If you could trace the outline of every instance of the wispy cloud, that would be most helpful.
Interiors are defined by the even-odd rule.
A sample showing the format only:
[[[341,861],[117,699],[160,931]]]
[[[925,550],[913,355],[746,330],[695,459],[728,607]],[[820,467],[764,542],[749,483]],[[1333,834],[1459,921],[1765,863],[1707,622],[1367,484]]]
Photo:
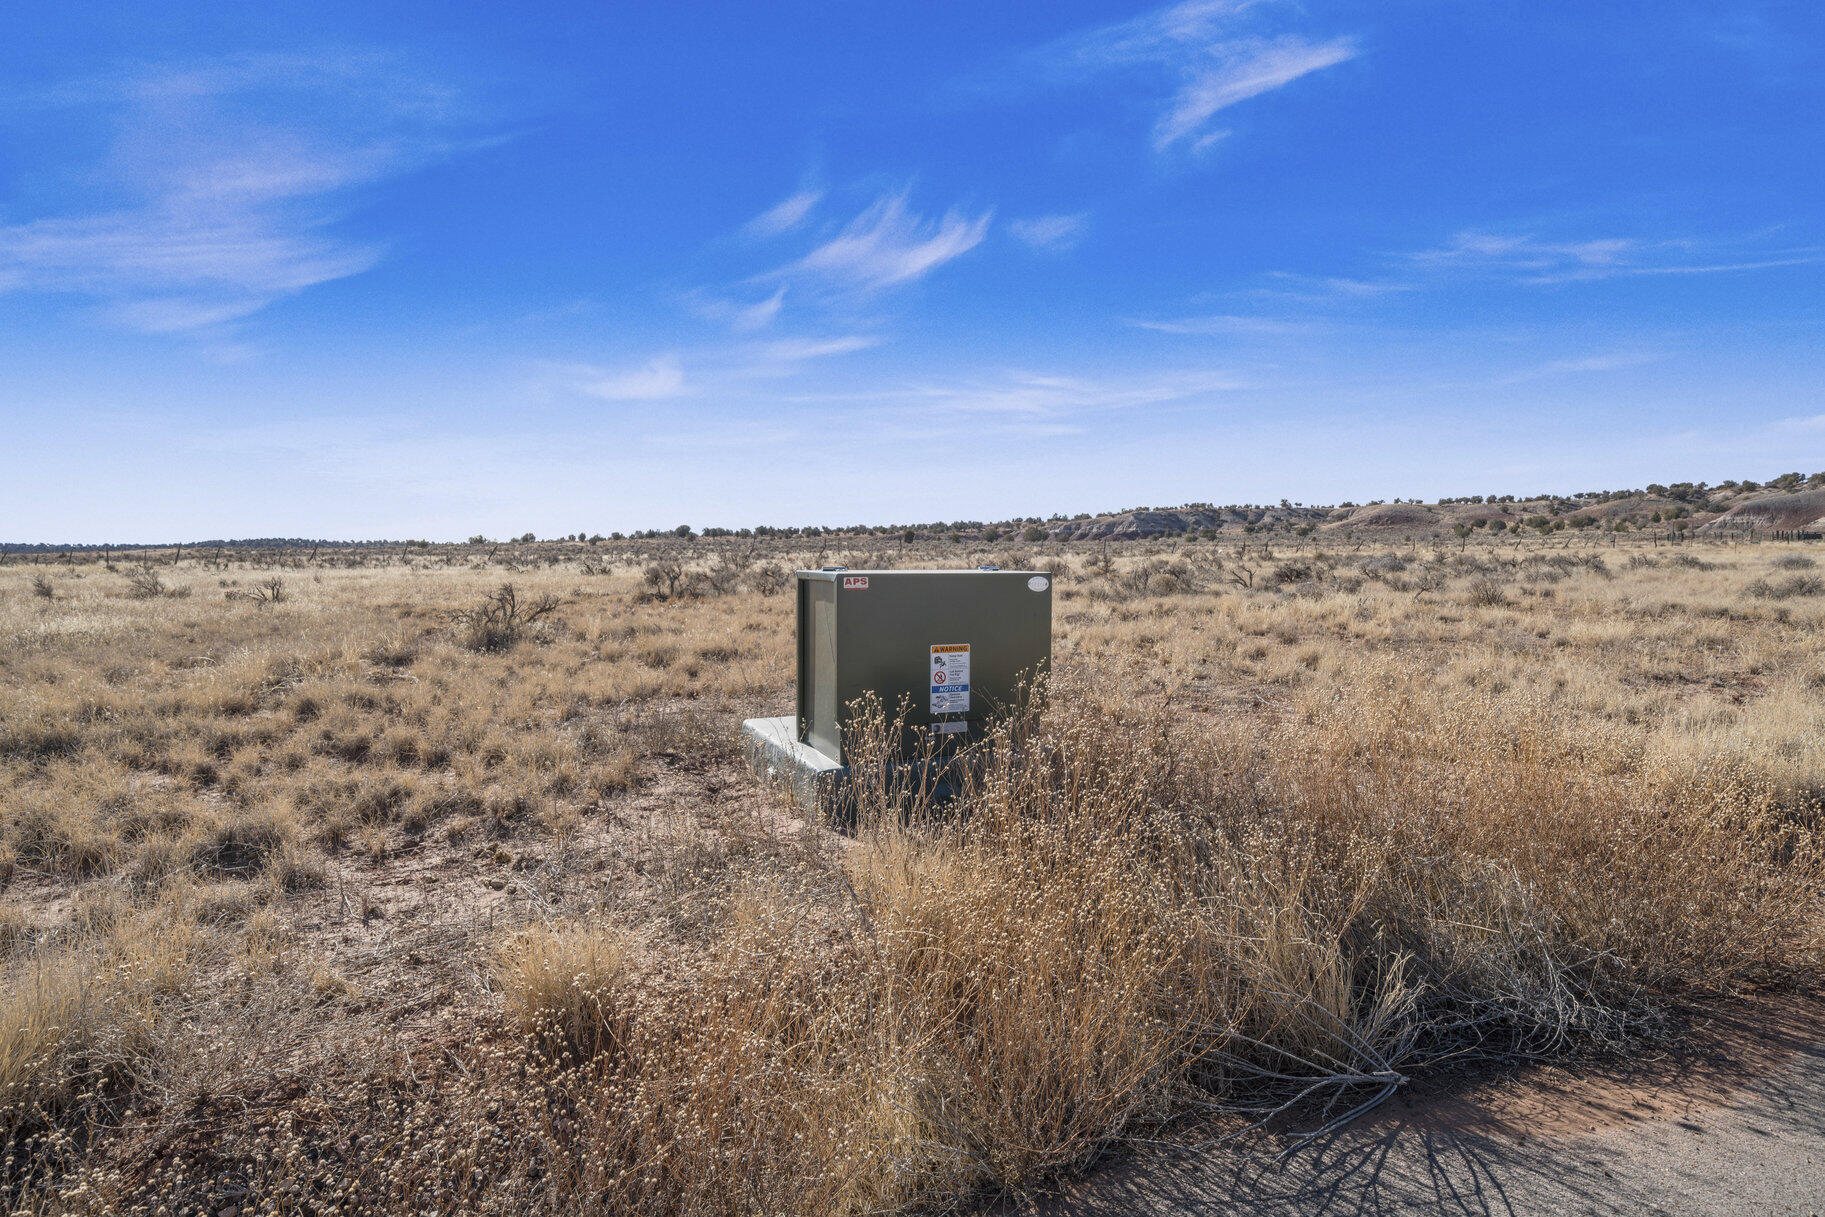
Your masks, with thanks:
[[[587,366],[571,369],[577,389],[588,396],[617,401],[638,401],[659,400],[681,396],[687,392],[686,378],[679,358],[669,354],[654,358],[645,364],[631,369],[607,370]]]
[[[1627,238],[1599,238],[1576,241],[1546,241],[1529,234],[1515,234],[1471,230],[1457,233],[1441,246],[1408,253],[1407,260],[1415,265],[1431,267],[1487,267],[1541,271],[1575,268],[1597,269],[1618,267],[1641,250],[1642,242]]]
[[[1544,374],[1551,375],[1570,373],[1604,372],[1628,369],[1656,361],[1662,357],[1656,353],[1644,351],[1634,351],[1590,355],[1550,361],[1539,370]]]
[[[1161,107],[1152,132],[1153,147],[1163,152],[1183,142],[1200,149],[1227,133],[1210,127],[1210,120],[1223,110],[1355,57],[1359,52],[1352,38],[1313,39],[1299,34],[1266,30],[1258,19],[1279,7],[1252,0],[1192,0],[1150,11],[1132,19],[1083,31],[1039,49],[1027,61],[1042,78],[1061,83],[1119,73],[1147,77]]]
[[[794,363],[852,353],[880,346],[881,338],[873,335],[851,335],[832,338],[814,339],[801,338],[781,340],[766,344],[759,352],[765,359],[780,363]]]
[[[1623,268],[1616,273],[1642,275],[1683,275],[1729,273],[1817,264],[1825,260],[1825,250],[1801,250],[1784,256],[1753,260],[1663,265],[1648,265]]]
[[[919,386],[896,396],[922,411],[938,410],[975,414],[1019,415],[1040,418],[1162,405],[1244,387],[1243,381],[1224,371],[1201,371],[1122,378],[1089,378],[1078,376],[1013,371],[997,378],[968,381],[952,384]]]
[[[1206,49],[1214,63],[1194,70],[1153,132],[1154,146],[1161,151],[1182,140],[1198,136],[1201,143],[1210,137],[1201,134],[1211,117],[1233,105],[1281,87],[1315,71],[1344,62],[1358,53],[1347,38],[1314,44],[1294,36],[1262,42],[1252,41]]]
[[[753,237],[773,237],[795,229],[804,223],[822,200],[825,192],[820,189],[803,189],[782,200],[744,225],[743,231]]]
[[[1373,279],[1352,276],[1316,275],[1285,271],[1274,271],[1267,276],[1271,285],[1254,289],[1251,294],[1260,298],[1305,305],[1320,306],[1365,301],[1395,293],[1417,291],[1421,285],[1410,273],[1404,278],[1386,277]]]
[[[1132,319],[1127,322],[1132,327],[1170,334],[1192,336],[1275,336],[1308,333],[1314,328],[1314,322],[1245,315],[1219,314],[1163,320]]]
[[[1395,293],[1418,293],[1465,286],[1540,288],[1639,276],[1683,276],[1736,273],[1825,263],[1825,247],[1770,247],[1766,233],[1708,237],[1651,238],[1607,235],[1548,238],[1529,231],[1462,230],[1436,246],[1383,254],[1367,276],[1325,276],[1276,270],[1253,294],[1263,299],[1320,307],[1360,305]],[[1174,323],[1135,322],[1148,328],[1164,328]]]
[[[342,236],[336,228],[359,190],[475,144],[453,94],[394,57],[360,51],[313,55],[241,56],[201,66],[170,67],[81,82],[39,100],[45,109],[70,114],[108,133],[110,151],[100,163],[41,166],[43,172],[83,184],[59,211],[0,226],[0,291],[43,291],[89,298],[117,323],[159,334],[215,329],[315,285],[362,273],[381,260],[383,246]]]
[[[1731,273],[1825,262],[1825,251],[1815,247],[1771,249],[1755,240],[1646,239],[1610,236],[1570,240],[1545,239],[1533,234],[1471,230],[1459,233],[1439,247],[1417,251],[1404,256],[1408,265],[1421,270],[1497,274],[1528,284],[1546,285],[1629,276]]]
[[[781,287],[769,297],[753,304],[737,308],[733,320],[734,329],[744,331],[752,331],[765,328],[778,318],[784,304],[787,288]]]
[[[681,294],[680,299],[693,311],[705,319],[727,327],[739,333],[751,333],[767,329],[780,319],[785,307],[788,291],[784,285],[757,299],[752,298],[754,282],[750,281],[729,288],[689,290]]]
[[[1005,225],[1007,232],[1016,239],[1036,250],[1047,252],[1067,252],[1080,244],[1088,228],[1088,213],[1047,215],[1009,220]]]
[[[1517,384],[1537,380],[1625,371],[1656,362],[1665,357],[1656,352],[1638,350],[1607,352],[1553,359],[1500,378],[1494,383],[1505,384]]]
[[[840,289],[871,292],[914,281],[975,248],[984,239],[992,218],[992,210],[973,215],[954,208],[934,220],[909,210],[905,193],[883,195],[838,231],[799,259],[764,277],[814,281]]]
[[[882,344],[881,336],[872,334],[841,334],[824,336],[782,338],[767,342],[737,341],[662,352],[644,360],[615,364],[574,363],[538,365],[534,378],[541,392],[621,402],[648,402],[688,398],[715,403],[759,384],[795,376],[813,362],[867,350]]]

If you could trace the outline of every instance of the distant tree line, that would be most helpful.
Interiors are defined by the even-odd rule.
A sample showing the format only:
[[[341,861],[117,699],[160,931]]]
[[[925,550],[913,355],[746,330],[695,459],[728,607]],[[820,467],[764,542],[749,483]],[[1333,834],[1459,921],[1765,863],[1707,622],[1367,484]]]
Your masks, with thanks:
[[[1034,543],[1052,535],[1051,526],[1143,513],[1201,513],[1229,515],[1247,533],[1282,524],[1309,535],[1315,514],[1402,503],[1426,505],[1423,500],[1396,498],[1360,504],[1347,500],[1331,506],[1281,499],[1277,505],[1193,502],[1170,506],[1125,508],[1114,512],[1018,517],[995,522],[965,520],[880,524],[726,527],[679,524],[672,528],[603,533],[584,531],[542,538],[529,531],[499,542],[479,534],[466,538],[469,545],[556,543],[600,544],[605,541],[776,538],[854,536],[896,537],[907,545],[918,539],[977,537],[984,541],[1018,538]],[[1489,505],[1507,514],[1518,505],[1534,510],[1509,521],[1480,518],[1457,528],[1520,532],[1532,528],[1542,532],[1597,527],[1599,519],[1577,509],[1636,498],[1670,500],[1670,505],[1609,522],[1611,530],[1647,523],[1674,523],[1687,519],[1696,511],[1722,511],[1721,497],[1762,491],[1791,493],[1825,487],[1825,471],[1808,474],[1792,471],[1764,481],[1650,483],[1644,487],[1532,495],[1478,494],[1438,498],[1435,505]],[[76,543],[0,542],[0,555],[97,553],[112,550],[209,550],[294,549],[324,546],[356,549],[432,547],[431,540],[340,540],[294,537],[259,537],[145,544],[137,542]],[[1220,529],[1196,526],[1188,531],[1195,536],[1216,536]]]

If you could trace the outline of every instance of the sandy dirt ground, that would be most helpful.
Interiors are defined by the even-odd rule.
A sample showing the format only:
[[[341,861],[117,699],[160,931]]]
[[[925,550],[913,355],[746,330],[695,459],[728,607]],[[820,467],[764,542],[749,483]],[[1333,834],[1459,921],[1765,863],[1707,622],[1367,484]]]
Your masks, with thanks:
[[[1695,1013],[1689,1037],[1677,1050],[1614,1064],[1528,1069],[1507,1076],[1439,1082],[1396,1097],[1347,1129],[1284,1160],[1263,1145],[1203,1152],[1147,1151],[1109,1162],[1062,1194],[1017,1209],[1051,1217],[1244,1213],[1271,1215],[1566,1214],[1817,1214],[1825,1211],[1825,998],[1779,996],[1733,1003]]]

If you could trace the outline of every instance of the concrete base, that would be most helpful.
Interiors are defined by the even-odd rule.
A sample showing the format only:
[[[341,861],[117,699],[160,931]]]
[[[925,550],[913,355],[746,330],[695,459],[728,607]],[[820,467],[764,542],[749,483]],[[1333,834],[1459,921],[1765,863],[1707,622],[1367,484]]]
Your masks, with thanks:
[[[762,779],[783,784],[799,807],[827,818],[836,808],[849,775],[849,769],[798,740],[795,719],[787,717],[745,719],[742,726],[743,750],[751,769]]]
[[[764,781],[781,784],[801,809],[836,827],[853,827],[856,812],[852,770],[797,739],[796,721],[790,717],[747,719],[742,724],[743,752],[752,771]],[[903,798],[910,807],[917,799],[929,806],[948,802],[960,792],[961,779],[956,758],[939,757],[932,760],[894,764],[878,778],[880,789],[891,797]]]

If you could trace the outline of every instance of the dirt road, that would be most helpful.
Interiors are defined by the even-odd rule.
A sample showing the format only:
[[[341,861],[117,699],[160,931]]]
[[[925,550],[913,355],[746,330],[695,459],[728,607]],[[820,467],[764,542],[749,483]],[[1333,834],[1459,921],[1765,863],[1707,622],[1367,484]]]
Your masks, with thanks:
[[[1053,1217],[1243,1213],[1271,1215],[1564,1214],[1825,1214],[1825,999],[1780,997],[1733,1004],[1698,1015],[1680,1049],[1605,1069],[1533,1069],[1518,1076],[1398,1097],[1325,1144],[1304,1150],[1282,1165],[1266,1153],[1139,1154],[1111,1162],[1060,1196],[1026,1209]]]

